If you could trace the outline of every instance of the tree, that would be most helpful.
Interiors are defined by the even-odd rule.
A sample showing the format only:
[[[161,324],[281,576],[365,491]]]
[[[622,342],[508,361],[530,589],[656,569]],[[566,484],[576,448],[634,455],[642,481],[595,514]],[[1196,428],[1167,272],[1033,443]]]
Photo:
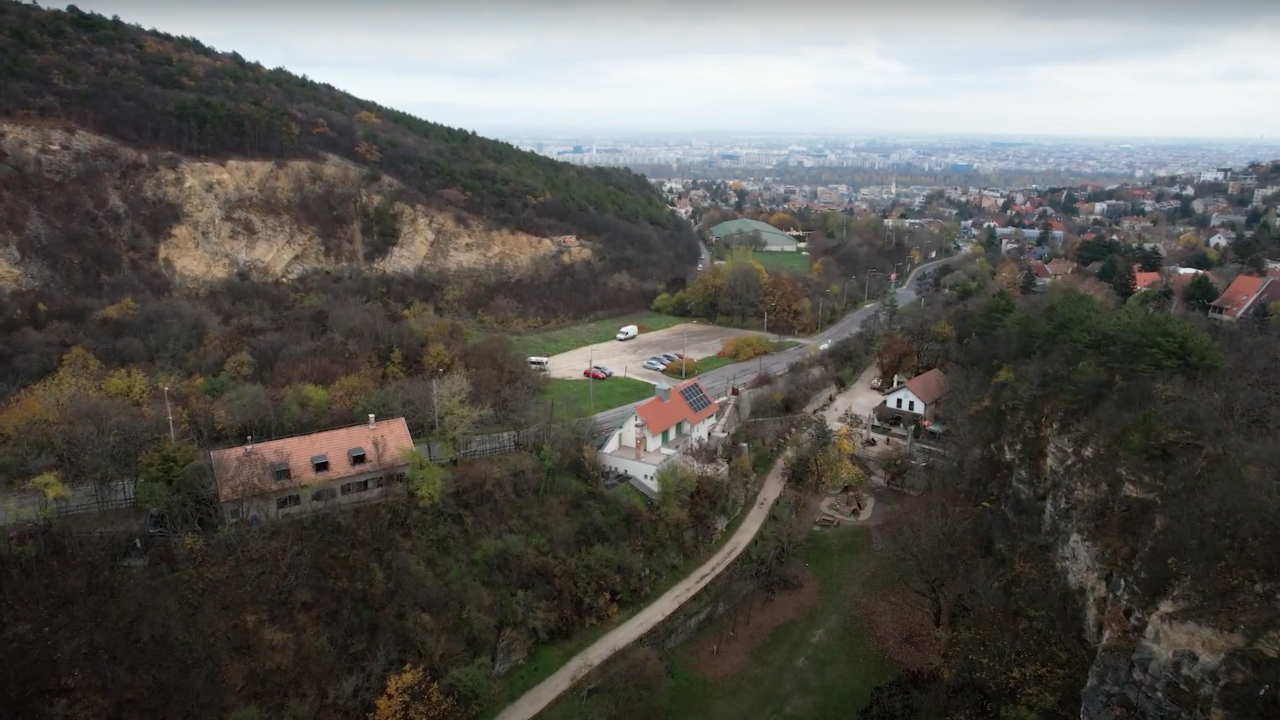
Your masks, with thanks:
[[[470,378],[466,371],[458,369],[448,373],[436,382],[435,393],[440,425],[440,437],[451,445],[457,453],[462,445],[490,415],[488,408],[478,406],[471,403],[472,388]]]
[[[916,357],[914,348],[898,335],[892,333],[885,336],[876,350],[876,362],[882,376],[887,382],[891,382],[894,376],[910,370],[915,362]]]
[[[1111,279],[1110,284],[1122,301],[1126,301],[1136,293],[1136,278],[1132,267],[1127,262],[1121,261],[1117,263],[1115,275]]]
[[[1019,288],[1019,292],[1024,295],[1035,294],[1037,287],[1037,279],[1034,273],[1029,268],[1022,273]]]
[[[375,702],[375,708],[368,720],[453,720],[457,707],[456,702],[438,682],[428,677],[422,667],[406,665],[403,670],[388,677],[384,692]]]
[[[895,293],[891,289],[889,293],[881,303],[879,315],[882,323],[888,327],[892,327],[893,322],[898,312],[899,308]]]
[[[186,442],[166,442],[149,450],[140,457],[141,470],[137,492],[139,504],[155,507],[165,504],[189,467],[198,461],[198,451],[194,445]]]
[[[885,567],[891,578],[922,601],[918,608],[927,614],[935,629],[950,628],[952,610],[965,589],[965,582],[973,547],[971,511],[952,504],[938,496],[929,495],[910,503],[885,524],[877,536]]]
[[[405,475],[405,482],[410,494],[421,508],[429,509],[436,506],[443,495],[445,472],[440,466],[415,450],[406,451],[405,460],[408,466]]]

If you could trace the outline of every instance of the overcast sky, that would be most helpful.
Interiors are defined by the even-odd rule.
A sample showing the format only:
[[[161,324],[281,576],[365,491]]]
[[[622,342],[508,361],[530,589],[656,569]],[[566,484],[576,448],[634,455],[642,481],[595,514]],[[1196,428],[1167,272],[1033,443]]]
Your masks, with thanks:
[[[489,134],[525,131],[699,131],[829,133],[965,133],[1148,137],[1228,137],[1275,140],[1280,133],[1280,2],[1143,0],[889,2],[785,0],[735,2],[639,0],[590,2],[465,0],[442,2],[247,0],[79,0],[78,7],[178,35],[187,35],[271,67],[281,66],[369,99],[436,121]]]

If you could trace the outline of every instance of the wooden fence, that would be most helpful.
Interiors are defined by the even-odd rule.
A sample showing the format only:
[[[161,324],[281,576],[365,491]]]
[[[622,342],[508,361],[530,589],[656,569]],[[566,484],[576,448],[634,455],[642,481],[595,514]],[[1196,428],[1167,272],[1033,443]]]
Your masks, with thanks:
[[[418,452],[431,461],[443,463],[456,458],[473,460],[536,448],[544,440],[544,429],[541,425],[521,430],[510,431],[471,437],[456,454],[446,443],[432,442],[424,443],[417,446]]]

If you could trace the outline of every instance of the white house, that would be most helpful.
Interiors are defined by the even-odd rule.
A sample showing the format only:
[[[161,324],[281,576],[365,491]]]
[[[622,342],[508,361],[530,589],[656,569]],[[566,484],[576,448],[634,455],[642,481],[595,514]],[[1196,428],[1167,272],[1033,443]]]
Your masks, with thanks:
[[[946,379],[943,373],[936,368],[912,378],[905,383],[891,388],[883,393],[884,397],[881,407],[891,413],[906,416],[922,416],[932,421],[938,400],[946,393]]]
[[[1206,245],[1214,249],[1221,249],[1229,246],[1236,236],[1232,231],[1219,231],[1206,240]]]
[[[597,455],[601,467],[630,477],[649,495],[656,495],[659,489],[656,477],[659,467],[675,460],[693,443],[708,440],[720,406],[708,396],[699,382],[694,378],[674,388],[660,382],[655,388],[655,397],[638,406],[611,435]]]

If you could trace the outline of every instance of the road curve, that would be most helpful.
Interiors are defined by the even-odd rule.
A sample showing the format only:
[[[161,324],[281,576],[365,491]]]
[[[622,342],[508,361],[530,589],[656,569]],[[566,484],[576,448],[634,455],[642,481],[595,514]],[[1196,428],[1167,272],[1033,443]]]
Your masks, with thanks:
[[[551,676],[527,692],[497,716],[494,720],[530,720],[589,672],[644,635],[671,615],[704,588],[739,556],[750,544],[766,520],[784,486],[783,471],[786,463],[780,460],[765,479],[754,504],[743,521],[726,544],[695,571],[632,617],[579,653]]]

